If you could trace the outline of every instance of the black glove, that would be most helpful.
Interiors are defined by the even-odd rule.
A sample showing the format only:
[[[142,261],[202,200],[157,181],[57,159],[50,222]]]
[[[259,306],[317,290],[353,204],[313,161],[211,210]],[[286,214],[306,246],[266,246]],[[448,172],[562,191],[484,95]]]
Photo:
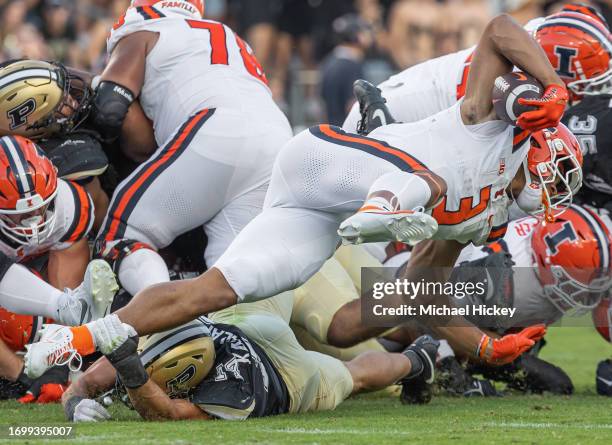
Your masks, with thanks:
[[[48,370],[40,377],[31,383],[24,396],[17,400],[21,403],[51,403],[59,401],[68,384],[70,369],[66,366],[56,366]]]

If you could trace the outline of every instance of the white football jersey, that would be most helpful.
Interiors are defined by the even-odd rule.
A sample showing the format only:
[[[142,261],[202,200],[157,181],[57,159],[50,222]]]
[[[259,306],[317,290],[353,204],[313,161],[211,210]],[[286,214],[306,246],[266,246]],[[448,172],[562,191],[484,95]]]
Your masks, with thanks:
[[[509,200],[505,191],[519,168],[529,149],[529,138],[527,134],[500,121],[492,121],[468,127],[462,121],[459,102],[454,106],[420,122],[409,124],[393,124],[376,129],[369,136],[386,142],[393,147],[399,147],[446,181],[448,191],[442,202],[429,212],[438,222],[439,228],[433,239],[451,239],[465,243],[472,242],[478,245],[503,235],[507,222],[507,208]]]
[[[393,117],[399,122],[417,122],[453,106],[464,94],[472,55],[474,47],[433,59],[411,67],[393,76],[378,86],[381,90],[383,96],[387,101],[387,105]],[[346,131],[355,132],[360,118],[358,104],[354,104],[343,126]]]
[[[53,250],[64,250],[87,236],[93,226],[94,218],[94,206],[90,197],[82,187],[75,183],[58,179],[58,189],[55,201],[55,221],[52,231],[44,242],[35,246],[24,246],[14,243],[0,232],[0,251],[16,262],[25,262]]]
[[[378,86],[381,90],[391,114],[398,122],[416,122],[433,115],[452,106],[465,95],[470,67],[475,47],[470,48],[429,60],[411,67],[391,77]],[[354,132],[360,119],[358,104],[354,104],[342,127],[347,131]],[[544,19],[538,18],[530,21],[524,28],[532,35]]]
[[[175,13],[171,15],[150,7],[147,14],[140,8],[129,8],[124,17],[114,26],[107,43],[109,55],[122,38],[136,32],[145,31],[156,33],[159,37],[157,42],[146,58],[145,77],[139,100],[148,118],[152,120],[157,141],[160,146],[192,115],[206,108],[223,108],[237,110],[245,114],[246,119],[249,115],[265,117],[270,116],[285,119],[273,100],[265,76],[250,47],[226,25],[215,21],[195,19]]]

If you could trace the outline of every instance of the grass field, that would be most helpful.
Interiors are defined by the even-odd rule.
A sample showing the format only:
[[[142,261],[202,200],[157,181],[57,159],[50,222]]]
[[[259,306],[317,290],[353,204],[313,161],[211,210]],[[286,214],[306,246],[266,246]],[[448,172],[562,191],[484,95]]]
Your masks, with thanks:
[[[381,395],[366,395],[347,401],[334,412],[279,416],[275,418],[249,420],[245,422],[202,422],[142,423],[133,412],[117,405],[110,408],[115,420],[103,424],[75,425],[75,437],[65,442],[91,444],[196,444],[238,444],[243,443],[284,444],[288,443],[305,444],[418,444],[470,443],[470,445],[495,443],[528,444],[564,443],[569,444],[612,444],[612,398],[597,397],[594,388],[596,362],[612,354],[612,348],[603,342],[592,328],[552,328],[548,337],[548,344],[541,355],[568,371],[576,386],[576,395],[569,397],[537,396],[510,396],[492,399],[468,399],[439,397],[424,407],[402,406],[397,400]],[[19,439],[7,439],[7,425],[51,424],[64,421],[60,406],[20,406],[15,403],[2,403],[0,407],[0,442],[13,443],[27,443]],[[50,443],[62,443],[59,439]],[[38,443],[30,439],[28,443]]]

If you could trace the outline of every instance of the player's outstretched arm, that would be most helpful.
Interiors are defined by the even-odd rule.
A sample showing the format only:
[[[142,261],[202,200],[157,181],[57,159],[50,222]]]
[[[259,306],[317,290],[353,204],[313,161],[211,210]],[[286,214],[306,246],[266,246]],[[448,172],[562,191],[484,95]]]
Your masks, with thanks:
[[[541,48],[529,34],[515,21],[510,16],[503,14],[494,18],[486,28],[476,48],[468,79],[466,94],[461,110],[464,123],[469,125],[495,119],[492,103],[492,89],[496,78],[511,71],[514,66],[530,74],[540,81],[546,88],[544,95],[555,107],[545,107],[544,103],[537,107],[546,112],[538,114],[538,124],[544,124],[548,126],[556,126],[562,116],[567,100],[567,93],[562,82],[551,65],[548,58]],[[540,119],[546,118],[545,122]]]

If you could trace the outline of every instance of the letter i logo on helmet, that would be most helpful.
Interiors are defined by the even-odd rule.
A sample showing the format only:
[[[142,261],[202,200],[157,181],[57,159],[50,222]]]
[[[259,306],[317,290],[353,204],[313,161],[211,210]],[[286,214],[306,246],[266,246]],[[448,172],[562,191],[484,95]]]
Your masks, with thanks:
[[[57,171],[55,167],[38,146],[28,139],[21,136],[5,136],[0,139],[0,231],[4,237],[16,244],[26,246],[36,246],[44,242],[52,232],[56,219],[54,201],[57,194]]]

